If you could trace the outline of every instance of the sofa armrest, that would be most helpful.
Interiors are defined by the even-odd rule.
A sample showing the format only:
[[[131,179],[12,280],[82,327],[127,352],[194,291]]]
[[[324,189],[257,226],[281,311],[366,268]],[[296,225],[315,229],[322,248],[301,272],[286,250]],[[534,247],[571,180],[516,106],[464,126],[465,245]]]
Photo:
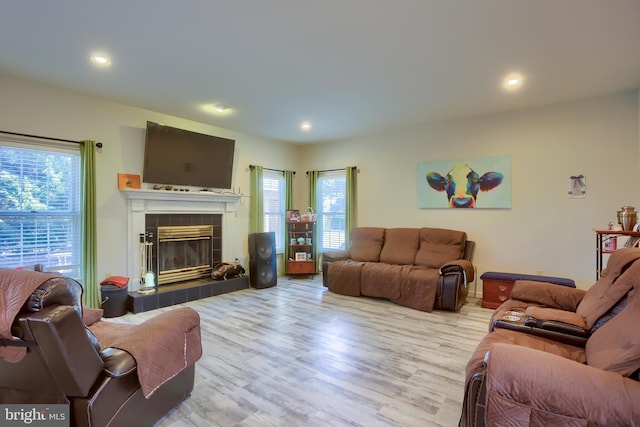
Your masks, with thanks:
[[[111,347],[126,351],[136,360],[136,372],[146,399],[160,386],[189,366],[195,364],[202,354],[200,319],[196,311],[188,307],[180,307],[159,314],[140,324],[134,325],[101,321],[94,324],[91,329],[99,338],[103,348]]]
[[[475,271],[471,261],[464,259],[460,259],[451,261],[443,265],[440,269],[440,274],[444,275],[452,273],[457,273],[463,270],[467,282],[472,282],[474,279],[474,275]]]
[[[438,280],[436,291],[436,297],[433,308],[454,311],[458,311],[465,302],[468,294],[468,283],[474,278],[471,262],[467,260],[460,259],[444,264],[439,270],[440,276]]]
[[[100,355],[104,363],[103,370],[107,375],[114,378],[128,375],[136,370],[136,362],[131,354],[123,350],[111,347],[109,347],[101,351]]]
[[[334,251],[324,252],[322,255],[322,259],[321,266],[323,286],[328,287],[328,267],[331,262],[345,260],[349,259],[350,255],[349,250],[345,250],[341,251]]]
[[[541,425],[564,425],[576,420],[586,421],[591,425],[634,425],[640,417],[640,382],[606,371],[576,362],[550,353],[521,346],[495,342],[490,348],[486,371],[486,423],[491,426],[497,422],[502,425],[521,424],[522,420],[538,420]]]
[[[325,262],[330,262],[349,259],[350,257],[348,249],[343,251],[334,251],[324,252],[322,255],[322,261]]]
[[[587,292],[581,289],[557,285],[552,283],[523,280],[516,280],[512,288],[511,299],[538,304],[557,309],[575,312],[579,303]]]
[[[573,326],[581,330],[588,330],[585,318],[579,314],[571,311],[561,310],[546,307],[534,306],[528,306],[525,311],[527,318],[533,318],[539,323],[548,321],[561,323]]]

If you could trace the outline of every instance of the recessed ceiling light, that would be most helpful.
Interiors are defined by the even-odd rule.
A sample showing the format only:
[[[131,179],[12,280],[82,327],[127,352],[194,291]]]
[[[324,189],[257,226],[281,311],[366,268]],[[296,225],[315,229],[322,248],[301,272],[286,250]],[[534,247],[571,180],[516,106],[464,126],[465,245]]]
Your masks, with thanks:
[[[311,128],[311,124],[309,122],[305,121],[306,122],[302,122],[300,126],[303,131],[309,131]]]
[[[216,109],[214,110],[221,113],[226,111],[229,107],[223,104],[216,104],[214,108]]]
[[[508,90],[513,90],[518,89],[522,86],[524,78],[523,79],[522,75],[516,73],[512,73],[507,76],[503,81],[503,87]]]
[[[111,65],[111,61],[109,57],[106,55],[101,53],[97,53],[91,56],[91,61],[95,64],[101,66],[107,66]]]

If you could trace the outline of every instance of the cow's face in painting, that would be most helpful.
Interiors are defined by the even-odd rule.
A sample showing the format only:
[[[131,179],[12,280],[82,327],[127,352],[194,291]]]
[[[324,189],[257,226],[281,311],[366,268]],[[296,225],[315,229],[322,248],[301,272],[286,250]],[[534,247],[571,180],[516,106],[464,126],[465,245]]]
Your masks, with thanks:
[[[478,191],[488,191],[498,186],[503,181],[503,174],[498,172],[488,172],[481,176],[465,163],[456,163],[448,173],[444,176],[437,172],[427,172],[426,177],[427,181],[431,187],[437,191],[446,191],[449,202],[449,206],[453,208],[474,208],[476,204],[476,200]]]

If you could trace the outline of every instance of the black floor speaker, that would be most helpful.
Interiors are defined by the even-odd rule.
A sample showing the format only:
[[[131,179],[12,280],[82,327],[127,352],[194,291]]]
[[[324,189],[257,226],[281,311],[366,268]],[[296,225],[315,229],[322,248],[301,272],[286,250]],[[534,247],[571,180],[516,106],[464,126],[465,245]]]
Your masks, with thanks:
[[[277,270],[276,257],[275,232],[264,232],[262,233],[255,233],[249,234],[249,253],[250,257],[249,264],[249,278],[251,286],[257,288],[267,288],[277,285]]]

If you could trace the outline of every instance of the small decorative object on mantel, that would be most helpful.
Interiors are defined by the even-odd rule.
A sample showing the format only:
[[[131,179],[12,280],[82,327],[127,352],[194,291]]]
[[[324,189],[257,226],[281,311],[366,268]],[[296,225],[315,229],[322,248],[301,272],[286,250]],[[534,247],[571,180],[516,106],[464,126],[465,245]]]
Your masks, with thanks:
[[[141,189],[141,184],[140,175],[132,174],[128,174],[118,173],[118,189],[123,189],[127,188],[136,189]]]
[[[305,252],[296,252],[295,255],[295,261],[307,261],[307,253]]]

